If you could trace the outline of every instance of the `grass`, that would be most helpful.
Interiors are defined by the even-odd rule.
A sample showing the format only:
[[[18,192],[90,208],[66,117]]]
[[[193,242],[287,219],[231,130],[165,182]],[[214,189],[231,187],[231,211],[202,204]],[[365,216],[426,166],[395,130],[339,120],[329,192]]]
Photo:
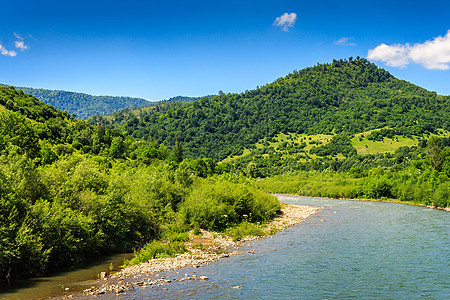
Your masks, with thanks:
[[[276,141],[267,141],[266,139],[262,140],[255,144],[256,149],[267,148],[272,147],[276,153],[283,153],[287,157],[295,157],[297,154],[289,154],[285,151],[280,149],[282,144],[286,142],[289,145],[299,145],[306,142],[306,147],[302,149],[313,159],[318,157],[312,154],[309,154],[309,150],[318,145],[317,143],[320,143],[320,145],[324,145],[328,143],[334,135],[327,135],[323,134],[311,135],[291,133],[286,134],[280,133],[273,139]],[[237,159],[252,155],[252,150],[246,148],[241,155],[234,156],[230,156],[226,158],[221,162],[225,163],[229,163]],[[303,162],[308,159],[300,159],[299,162]],[[262,157],[268,157],[268,154],[263,154]],[[268,143],[268,147],[263,145]]]
[[[362,179],[353,177],[346,174],[322,172],[296,172],[298,173],[273,176],[259,181],[256,183],[259,188],[268,193],[291,194],[295,194],[307,196],[338,198],[357,198],[360,196],[362,187]]]
[[[173,257],[177,254],[186,252],[187,250],[184,242],[171,242],[155,241],[157,240],[145,245],[143,248],[136,252],[134,258],[130,260],[126,260],[123,265],[126,266],[146,262],[152,259],[156,258]]]
[[[273,148],[275,153],[282,153],[284,159],[292,158],[296,159],[300,164],[319,157],[308,152],[313,148],[322,145],[326,145],[332,139],[333,135],[319,134],[313,135],[290,133],[279,133],[272,141],[262,140],[255,144],[255,149],[269,148]],[[373,155],[387,153],[393,153],[401,147],[412,147],[418,145],[419,139],[423,138],[427,139],[427,136],[422,137],[420,136],[412,138],[405,137],[398,135],[393,138],[386,138],[382,141],[375,141],[366,139],[371,133],[383,129],[388,129],[388,127],[368,131],[361,133],[355,134],[351,141],[353,146],[357,151],[357,155]],[[286,142],[288,146],[293,145],[299,145],[306,142],[306,147],[296,153],[288,153],[281,145]],[[229,156],[221,162],[232,162],[235,160],[246,157],[250,157],[254,154],[251,149],[245,149],[241,155],[233,157]],[[450,137],[450,132],[442,129],[438,129],[438,135],[442,137]],[[344,159],[343,155],[339,154],[333,158]],[[266,153],[261,157],[267,157],[270,155]],[[299,153],[302,158],[298,158]]]
[[[418,144],[418,139],[413,139],[400,136],[397,136],[393,139],[388,138],[384,138],[383,141],[376,141],[368,140],[365,136],[360,142],[360,137],[363,134],[357,134],[351,141],[353,146],[357,151],[358,155],[378,154],[385,153],[394,153],[398,148],[406,146],[408,147],[417,146]],[[369,134],[365,134],[366,137]]]
[[[263,236],[266,234],[265,233],[261,226],[257,224],[244,221],[244,222],[234,227],[230,228],[225,231],[225,234],[230,237],[235,241],[239,241],[248,236]]]

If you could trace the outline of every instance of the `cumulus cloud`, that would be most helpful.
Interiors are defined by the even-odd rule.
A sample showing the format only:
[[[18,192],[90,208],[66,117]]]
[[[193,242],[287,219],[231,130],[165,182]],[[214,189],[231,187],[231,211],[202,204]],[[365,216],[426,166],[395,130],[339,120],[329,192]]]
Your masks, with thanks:
[[[439,36],[423,43],[418,43],[411,45],[407,43],[403,45],[399,44],[389,45],[381,44],[375,48],[368,51],[367,58],[372,60],[385,62],[388,66],[404,68],[411,63],[416,63],[422,65],[424,68],[432,70],[450,70],[450,31],[449,29],[444,37]]]
[[[15,47],[21,50],[22,51],[29,49],[29,46],[24,44],[24,41],[15,41]]]
[[[285,13],[279,17],[276,18],[273,24],[274,25],[282,28],[283,31],[289,31],[289,28],[293,27],[295,23],[297,18],[297,14],[295,13]]]
[[[0,54],[4,56],[8,56],[13,57],[17,55],[17,53],[16,52],[11,50],[12,51],[5,49],[7,48],[4,48],[0,43]]]
[[[25,45],[23,37],[16,33],[14,33],[14,35],[17,39],[17,41],[15,41],[15,47],[21,50],[22,51],[24,51],[30,48],[29,47],[28,45]]]
[[[356,46],[356,43],[352,43],[349,41],[353,38],[347,37],[343,37],[338,40],[336,41],[335,42],[336,45],[345,46]]]

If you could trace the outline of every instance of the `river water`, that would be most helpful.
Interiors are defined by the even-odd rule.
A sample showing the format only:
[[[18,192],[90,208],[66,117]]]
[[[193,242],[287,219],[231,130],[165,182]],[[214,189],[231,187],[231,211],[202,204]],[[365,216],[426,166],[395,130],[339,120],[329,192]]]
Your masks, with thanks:
[[[88,263],[84,266],[78,267],[77,269],[53,274],[51,276],[27,279],[13,282],[8,286],[5,284],[0,286],[0,300],[14,299],[15,300],[46,299],[53,297],[72,294],[75,292],[80,292],[90,286],[92,281],[98,279],[100,272],[110,272],[110,266],[112,265],[113,269],[118,269],[118,266],[123,265],[125,259],[129,259],[133,257],[132,253],[118,254],[99,258]],[[68,287],[68,291],[64,290]]]
[[[450,216],[448,212],[421,207],[390,203],[350,201],[279,195],[280,200],[284,202],[325,207],[319,213],[303,222],[273,236],[248,243],[240,249],[243,253],[196,269],[188,268],[159,274],[176,280],[186,273],[210,277],[207,281],[200,280],[168,283],[163,287],[145,288],[137,287],[132,291],[121,295],[118,299],[323,299],[347,299],[351,298],[370,299],[450,299],[450,243],[449,239],[450,227]],[[100,299],[117,299],[116,294],[107,294],[96,297]]]

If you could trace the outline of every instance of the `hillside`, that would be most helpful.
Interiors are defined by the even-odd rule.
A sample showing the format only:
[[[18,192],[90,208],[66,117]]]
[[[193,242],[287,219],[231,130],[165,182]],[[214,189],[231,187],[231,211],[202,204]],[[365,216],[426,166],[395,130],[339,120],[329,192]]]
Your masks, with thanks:
[[[153,242],[143,250],[145,257],[165,256],[187,251],[184,244],[189,238],[188,231],[192,229],[227,230],[245,221],[247,228],[250,221],[256,227],[274,217],[281,206],[275,197],[263,193],[243,182],[230,182],[226,178],[216,177],[206,180],[201,178],[222,173],[221,167],[207,159],[183,160],[181,148],[174,147],[173,153],[166,146],[134,139],[126,134],[106,128],[102,125],[93,126],[12,87],[0,87],[0,281],[41,275],[82,263],[89,258],[113,252],[131,251]],[[217,201],[222,196],[226,201]]]
[[[153,104],[145,99],[128,97],[106,96],[97,96],[81,93],[58,90],[38,89],[26,87],[17,87],[17,89],[22,90],[24,93],[32,95],[43,102],[51,105],[59,109],[64,110],[71,114],[75,113],[78,119],[79,118],[85,119],[94,115],[104,115],[125,108],[135,108],[148,106]]]
[[[187,157],[205,156],[220,161],[231,155],[241,155],[245,149],[254,149],[257,143],[265,139],[270,140],[280,134],[332,135],[341,134],[355,134],[386,127],[392,129],[397,134],[408,137],[432,133],[439,129],[450,130],[450,97],[440,95],[394,77],[386,71],[377,67],[365,59],[353,59],[347,60],[335,60],[329,64],[322,64],[292,73],[271,83],[250,91],[237,94],[222,94],[209,98],[205,97],[191,103],[164,103],[153,109],[132,111],[119,111],[106,118],[97,118],[90,121],[94,124],[103,123],[108,127],[127,132],[132,136],[155,141],[170,146],[178,142],[182,144]]]
[[[32,95],[41,101],[63,111],[66,111],[70,114],[76,113],[75,114],[77,118],[86,119],[95,115],[106,115],[121,109],[130,109],[146,107],[158,104],[164,102],[190,102],[201,99],[201,97],[176,96],[157,101],[150,101],[146,99],[122,96],[98,96],[82,93],[59,90],[52,90],[39,88],[21,87],[15,87],[16,89],[21,90],[27,94]],[[6,87],[9,85],[0,84],[0,86]]]

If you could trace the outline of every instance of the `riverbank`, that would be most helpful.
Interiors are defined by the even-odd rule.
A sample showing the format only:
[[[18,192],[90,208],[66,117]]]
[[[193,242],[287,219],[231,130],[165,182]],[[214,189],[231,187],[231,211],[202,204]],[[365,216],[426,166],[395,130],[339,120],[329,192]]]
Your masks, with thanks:
[[[450,207],[448,188],[448,177],[444,174],[440,175],[432,170],[420,170],[412,168],[400,170],[380,167],[365,171],[360,174],[354,174],[350,172],[324,171],[299,171],[272,176],[261,179],[253,180],[256,187],[267,193],[274,194],[290,194],[314,197],[323,197],[346,200],[356,199],[360,200],[402,203],[424,206],[440,207],[444,209]]]
[[[135,265],[129,266],[120,271],[109,276],[103,273],[101,279],[93,282],[93,286],[84,291],[84,295],[99,295],[107,293],[112,293],[121,294],[133,289],[138,286],[145,287],[161,286],[175,281],[196,280],[207,280],[207,277],[194,275],[185,274],[183,278],[175,280],[164,277],[159,277],[157,273],[188,267],[199,268],[212,262],[230,257],[232,255],[240,254],[239,247],[242,243],[260,238],[265,236],[247,236],[239,241],[235,241],[217,232],[209,232],[201,229],[201,236],[190,236],[190,240],[186,245],[188,252],[180,254],[170,258],[161,258],[153,259],[147,262]],[[320,207],[305,206],[290,204],[283,204],[280,214],[269,223],[264,226],[263,230],[267,236],[276,232],[282,231],[291,226],[297,224],[320,211]],[[74,295],[69,295],[66,297],[71,297]]]

